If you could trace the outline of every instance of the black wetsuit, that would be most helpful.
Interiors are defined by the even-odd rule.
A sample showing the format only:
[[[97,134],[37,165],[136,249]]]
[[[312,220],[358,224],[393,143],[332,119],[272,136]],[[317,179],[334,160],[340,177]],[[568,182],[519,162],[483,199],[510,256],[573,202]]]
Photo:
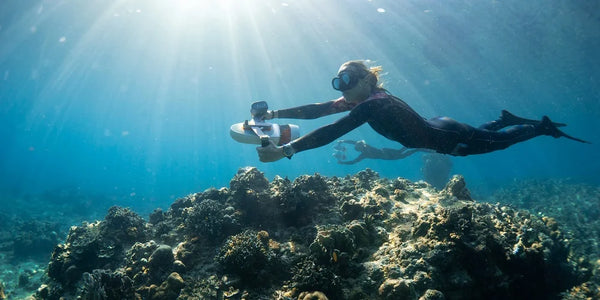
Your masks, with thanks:
[[[292,147],[297,152],[319,147],[330,143],[363,124],[368,123],[375,131],[389,139],[396,141],[409,148],[428,148],[441,153],[462,156],[473,154],[485,153],[506,148],[511,145],[541,135],[535,125],[527,124],[514,126],[506,130],[496,131],[512,124],[501,124],[500,120],[489,122],[478,128],[459,122],[447,117],[438,117],[427,120],[422,117],[407,104],[400,99],[383,91],[378,91],[366,100],[355,105],[345,102],[344,98],[316,104],[312,104],[278,111],[278,118],[312,119],[331,114],[350,110],[350,113],[333,123],[319,128],[291,142]]]

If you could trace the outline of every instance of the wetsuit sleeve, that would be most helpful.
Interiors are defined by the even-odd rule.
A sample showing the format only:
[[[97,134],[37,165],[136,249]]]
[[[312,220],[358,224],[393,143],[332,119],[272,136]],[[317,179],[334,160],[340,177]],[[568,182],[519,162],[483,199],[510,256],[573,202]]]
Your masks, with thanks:
[[[300,106],[292,108],[277,110],[278,118],[305,119],[313,119],[328,115],[346,111],[351,110],[354,106],[348,103],[346,103],[343,97],[337,99],[321,103],[318,103]]]
[[[405,158],[415,153],[416,152],[420,151],[420,149],[409,149],[405,147],[399,149],[381,148],[381,157],[378,157],[384,160],[396,160]]]
[[[293,149],[298,152],[323,146],[330,143],[356,128],[368,121],[371,110],[369,103],[362,103],[354,108],[350,113],[350,114],[342,118],[331,124],[319,128],[291,142]]]

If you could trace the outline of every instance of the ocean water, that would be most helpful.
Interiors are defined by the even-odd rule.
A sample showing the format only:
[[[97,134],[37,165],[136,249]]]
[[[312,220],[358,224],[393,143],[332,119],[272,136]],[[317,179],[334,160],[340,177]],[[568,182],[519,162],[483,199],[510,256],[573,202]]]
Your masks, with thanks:
[[[277,175],[292,179],[300,175],[318,173],[328,176],[345,176],[370,167],[383,177],[421,180],[422,155],[418,154],[399,161],[366,160],[351,166],[336,164],[332,144],[272,163],[260,163],[254,145],[236,143],[229,135],[229,126],[249,118],[250,103],[263,99],[274,109],[330,100],[341,96],[329,83],[342,63],[351,59],[367,59],[384,68],[384,86],[427,118],[442,115],[477,126],[498,117],[502,108],[524,117],[539,119],[544,115],[569,125],[563,131],[594,143],[590,145],[542,136],[497,152],[465,157],[452,157],[452,173],[464,175],[471,191],[483,195],[511,182],[529,179],[559,178],[600,185],[600,30],[600,1],[390,1],[363,0],[349,1],[195,1],[87,0],[31,1],[3,0],[0,9],[0,189],[4,201],[29,202],[39,208],[50,202],[69,206],[71,201],[89,200],[73,211],[101,209],[118,203],[142,211],[167,206],[176,198],[211,187],[226,187],[240,166],[257,166],[270,179]],[[402,147],[378,135],[366,124],[342,138],[363,139],[375,147]],[[304,134],[337,119],[341,114],[314,120],[276,120],[282,124],[299,124]]]

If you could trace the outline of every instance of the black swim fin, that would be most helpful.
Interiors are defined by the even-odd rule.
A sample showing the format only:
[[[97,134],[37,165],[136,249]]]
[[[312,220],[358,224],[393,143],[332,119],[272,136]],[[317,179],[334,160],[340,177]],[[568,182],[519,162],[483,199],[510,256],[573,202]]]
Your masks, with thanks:
[[[576,138],[565,133],[558,129],[556,125],[547,116],[543,116],[541,122],[536,126],[539,131],[540,134],[547,135],[551,136],[555,138],[563,137],[576,141],[583,143],[591,144],[592,143],[578,138]]]
[[[541,121],[522,118],[515,115],[506,110],[502,110],[500,120],[503,120],[502,121],[505,126],[518,125],[523,125],[527,124],[534,125],[540,124],[540,122]],[[567,125],[563,123],[561,123],[551,122],[556,127],[563,127]]]

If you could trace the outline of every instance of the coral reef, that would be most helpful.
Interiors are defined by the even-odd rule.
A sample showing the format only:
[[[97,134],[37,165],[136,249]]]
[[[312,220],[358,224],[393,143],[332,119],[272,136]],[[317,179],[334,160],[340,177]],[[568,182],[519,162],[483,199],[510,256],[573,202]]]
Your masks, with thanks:
[[[564,293],[593,288],[594,276],[587,262],[575,258],[569,253],[573,242],[554,219],[502,205],[478,202],[472,199],[464,178],[455,175],[441,191],[424,182],[414,183],[402,178],[385,179],[368,169],[344,178],[302,175],[294,180],[278,177],[269,182],[257,168],[241,168],[230,182],[230,188],[212,189],[177,199],[167,211],[155,210],[147,222],[128,209],[111,207],[104,220],[72,227],[65,243],[56,247],[48,267],[48,279],[35,295],[37,299],[348,299],[447,299],[518,298],[557,299]]]
[[[63,240],[66,235],[66,230],[58,223],[56,218],[52,219],[36,220],[25,212],[18,214],[10,214],[5,209],[0,214],[0,279],[1,289],[5,299],[21,299],[25,298],[39,287],[44,276],[44,271],[53,248]]]
[[[587,273],[592,273],[592,277],[586,282],[573,288],[565,295],[564,299],[600,299],[600,188],[579,183],[574,183],[567,180],[531,180],[516,182],[497,191],[487,201],[524,208],[530,211],[545,220],[550,228],[554,230],[562,230],[565,237],[570,242],[569,255],[570,259],[580,262],[583,272],[587,269]]]
[[[37,257],[47,257],[52,250],[60,241],[59,233],[60,231],[60,225],[56,223],[43,222],[34,220],[29,220],[16,226],[13,241],[13,258],[18,259]]]
[[[65,244],[57,245],[53,252],[51,260],[48,266],[48,277],[57,283],[50,291],[49,299],[57,298],[64,290],[72,292],[77,283],[81,281],[83,273],[92,272],[96,269],[117,269],[124,258],[126,250],[131,247],[134,242],[138,240],[144,242],[146,234],[145,221],[139,216],[128,209],[117,207],[111,207],[103,222],[85,223],[80,226],[75,226],[71,228]]]
[[[11,260],[21,260],[26,259],[47,260],[54,246],[58,244],[66,234],[61,228],[60,224],[56,222],[42,221],[31,219],[23,219],[19,217],[0,214],[0,251],[8,252]]]
[[[131,279],[119,272],[111,272],[108,270],[95,269],[92,273],[83,273],[81,281],[81,290],[78,299],[86,300],[107,299],[123,299],[121,300],[137,299],[137,298],[133,289],[133,283]]]
[[[251,230],[247,230],[239,234],[234,235],[228,238],[219,250],[215,260],[225,273],[236,275],[240,277],[243,281],[248,282],[254,285],[259,284],[267,284],[271,278],[281,270],[278,266],[278,258],[269,244],[269,234],[265,231],[256,232]]]

